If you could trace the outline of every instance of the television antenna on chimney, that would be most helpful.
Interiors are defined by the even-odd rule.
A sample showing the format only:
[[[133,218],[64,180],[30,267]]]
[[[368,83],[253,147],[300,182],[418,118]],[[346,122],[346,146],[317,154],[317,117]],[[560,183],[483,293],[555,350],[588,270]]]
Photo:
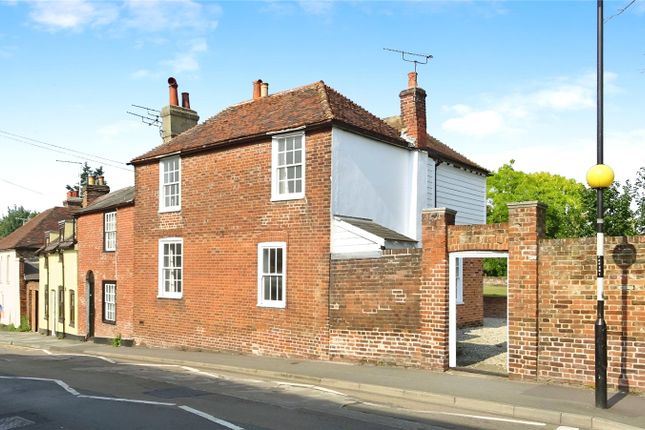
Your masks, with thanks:
[[[392,52],[400,53],[403,61],[410,62],[414,63],[414,72],[416,73],[418,64],[427,64],[429,60],[434,57],[432,55],[419,53],[415,53],[399,50],[388,48],[383,48],[384,50]],[[417,57],[423,59],[415,59],[409,57]]]
[[[126,111],[126,113],[140,118],[143,123],[149,126],[155,126],[159,128],[159,132],[161,135],[162,131],[161,126],[160,111],[158,110],[143,106],[132,104],[133,107],[140,109],[144,112],[143,114],[134,112]]]

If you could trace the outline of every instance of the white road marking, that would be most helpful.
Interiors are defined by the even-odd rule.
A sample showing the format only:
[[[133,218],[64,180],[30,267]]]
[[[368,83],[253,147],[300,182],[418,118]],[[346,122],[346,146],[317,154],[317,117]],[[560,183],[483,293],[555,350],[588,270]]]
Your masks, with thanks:
[[[51,382],[55,383],[65,390],[71,394],[75,396],[79,396],[79,393],[64,382],[60,380],[47,378],[31,377],[18,377],[4,376],[0,376],[0,379],[28,380],[35,381]]]
[[[564,426],[560,426],[555,429],[557,430],[580,430],[579,428],[575,427]]]
[[[297,387],[313,389],[319,391],[344,397],[348,397],[347,394],[330,389],[310,384],[295,383],[275,381],[279,387],[280,386],[283,385]]]
[[[90,399],[111,401],[122,402],[134,403],[155,405],[162,406],[176,406],[176,404],[172,403],[152,401],[132,399],[109,397],[98,396],[84,395],[79,394],[77,397]]]
[[[10,430],[31,425],[31,424],[35,424],[34,422],[19,416],[0,418],[0,430]]]
[[[225,427],[232,430],[245,430],[245,429],[229,422],[215,417],[203,412],[184,405],[185,406],[179,406],[179,408],[188,412],[199,416],[210,421]]]
[[[49,355],[53,355],[54,354],[50,351],[46,349],[38,349],[38,350],[43,352]]]

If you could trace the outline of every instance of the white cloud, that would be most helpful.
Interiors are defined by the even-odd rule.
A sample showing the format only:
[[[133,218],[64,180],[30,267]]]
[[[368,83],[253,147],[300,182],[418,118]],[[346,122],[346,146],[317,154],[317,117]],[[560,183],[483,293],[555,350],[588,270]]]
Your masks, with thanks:
[[[441,125],[446,130],[472,136],[487,136],[499,132],[503,125],[503,119],[501,113],[491,110],[476,112],[468,112],[459,117],[449,119]]]
[[[85,0],[67,0],[51,1],[37,0],[31,2],[32,9],[30,15],[31,19],[38,24],[50,30],[80,30],[87,26],[100,26],[109,24],[116,20],[118,16],[118,9],[115,5],[108,3],[95,3]]]
[[[154,72],[147,69],[140,69],[130,74],[130,78],[133,79],[143,79],[156,78],[160,76],[160,72]]]
[[[205,39],[195,39],[190,44],[187,50],[183,50],[170,60],[161,62],[161,64],[172,68],[173,73],[190,72],[198,71],[200,67],[198,59],[198,54],[207,52],[208,48],[207,43]]]
[[[572,112],[596,108],[595,88],[596,82],[595,73],[586,73],[577,77],[571,78],[562,77],[547,79],[537,84],[532,84],[527,91],[515,91],[509,94],[483,97],[482,107],[474,107],[463,104],[459,104],[443,108],[444,111],[453,113],[457,116],[448,119],[442,123],[442,129],[470,136],[486,136],[496,133],[510,133],[527,132],[529,128],[534,126],[547,116],[556,113]],[[606,93],[620,92],[620,88],[613,82],[617,80],[617,74],[610,72],[605,72],[605,83]]]
[[[189,0],[176,0],[172,1],[156,0],[126,0],[125,5],[127,16],[123,23],[129,28],[147,32],[154,32],[174,30],[182,30],[204,32],[216,28],[222,8],[215,4],[204,4]]]
[[[320,1],[308,0],[303,0],[298,2],[298,3],[302,10],[309,14],[316,15],[324,15],[329,14],[332,10],[334,5],[332,0],[327,0]]]

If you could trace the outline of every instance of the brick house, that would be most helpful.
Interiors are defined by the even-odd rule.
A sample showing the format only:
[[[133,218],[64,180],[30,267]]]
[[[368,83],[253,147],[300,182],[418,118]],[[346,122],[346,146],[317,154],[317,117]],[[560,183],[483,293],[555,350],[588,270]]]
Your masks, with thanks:
[[[38,276],[36,251],[44,245],[45,231],[57,229],[59,221],[71,216],[71,207],[54,207],[44,211],[10,234],[0,239],[0,304],[3,310],[0,320],[1,324],[20,326],[22,317],[26,317],[33,331],[38,331],[38,310],[42,303],[38,299]]]
[[[95,342],[108,342],[116,338],[121,338],[123,343],[130,343],[133,336],[132,323],[133,266],[134,194],[134,187],[127,187],[110,193],[106,185],[90,186],[86,189],[98,196],[89,204],[75,213],[77,229],[78,249],[79,328],[88,339],[92,337]]]
[[[135,341],[149,345],[227,350],[270,355],[330,358],[330,295],[335,261],[380,257],[392,251],[414,253],[421,245],[423,207],[449,206],[458,209],[457,223],[485,223],[485,183],[487,171],[426,133],[425,91],[417,86],[415,73],[410,73],[407,89],[400,93],[401,115],[383,121],[321,82],[269,95],[267,83],[254,82],[252,99],[230,107],[200,125],[185,96],[182,107],[177,106],[176,82],[170,78],[170,105],[162,110],[165,143],[134,159],[136,193],[134,243],[134,285],[138,285],[133,304]]]

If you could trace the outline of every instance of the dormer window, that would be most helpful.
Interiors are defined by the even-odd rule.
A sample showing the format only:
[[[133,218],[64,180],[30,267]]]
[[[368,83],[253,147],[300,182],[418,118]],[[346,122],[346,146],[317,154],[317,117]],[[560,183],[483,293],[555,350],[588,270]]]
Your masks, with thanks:
[[[160,173],[159,188],[159,212],[168,212],[181,210],[181,160],[179,156],[175,156],[161,159],[159,169]]]
[[[304,198],[305,193],[305,137],[304,132],[300,132],[286,135],[274,136],[272,142],[272,201]]]

